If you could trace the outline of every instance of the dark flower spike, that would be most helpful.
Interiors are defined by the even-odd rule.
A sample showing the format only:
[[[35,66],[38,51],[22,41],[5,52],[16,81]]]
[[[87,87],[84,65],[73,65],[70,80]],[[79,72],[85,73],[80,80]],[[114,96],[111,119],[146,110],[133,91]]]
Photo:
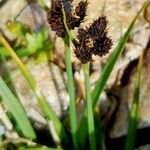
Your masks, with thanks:
[[[83,1],[79,2],[79,3],[75,8],[74,12],[72,13],[71,18],[67,21],[70,21],[71,29],[74,29],[75,27],[79,27],[81,23],[84,19],[86,15],[87,6],[88,4],[87,0],[85,1]]]
[[[52,30],[56,32],[56,33],[59,37],[63,37],[65,36],[65,32],[64,27],[62,16],[63,18],[63,16],[61,12],[62,6],[62,1],[60,0],[54,0],[56,1],[52,1],[52,6],[51,11],[50,9],[47,13],[47,17],[48,23],[49,23]]]
[[[89,28],[83,29],[79,29],[78,32],[78,36],[77,36],[79,41],[78,44],[75,45],[76,48],[74,52],[75,52],[77,58],[83,63],[87,63],[87,62],[92,60],[92,55],[95,55],[102,56],[108,53],[111,48],[112,44],[112,42],[111,38],[107,37],[107,29],[106,29],[108,21],[107,22],[106,17],[100,17],[92,23]]]
[[[66,20],[68,27],[70,30],[76,28],[74,27],[79,27],[80,23],[84,20],[84,18],[86,15],[87,3],[88,5],[87,1],[82,1],[76,6],[75,10],[73,10],[72,1],[74,0],[53,0],[52,2],[52,6],[51,10],[48,11],[47,15],[48,23],[49,23],[52,30],[55,31],[58,36],[64,38],[66,33],[65,28],[63,22],[63,15],[61,10],[63,6],[66,14]]]

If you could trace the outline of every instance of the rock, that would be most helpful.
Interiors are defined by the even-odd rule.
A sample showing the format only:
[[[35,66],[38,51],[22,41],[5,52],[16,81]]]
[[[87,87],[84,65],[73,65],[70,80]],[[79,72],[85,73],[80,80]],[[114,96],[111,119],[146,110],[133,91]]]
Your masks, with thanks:
[[[119,137],[127,133],[128,119],[129,111],[130,111],[133,98],[133,95],[135,86],[136,70],[136,65],[132,70],[129,75],[129,81],[121,88],[119,96],[120,96],[119,100],[121,103],[116,115],[115,121],[111,130],[110,135],[110,136],[114,138]],[[142,74],[141,90],[140,95],[140,105],[139,116],[140,114],[139,128],[141,128],[150,127],[150,92],[149,94],[150,88],[150,77],[149,79],[150,73],[150,51],[148,48],[148,51],[145,56],[144,60],[144,64]],[[124,77],[124,80],[127,80],[127,78],[125,79]]]

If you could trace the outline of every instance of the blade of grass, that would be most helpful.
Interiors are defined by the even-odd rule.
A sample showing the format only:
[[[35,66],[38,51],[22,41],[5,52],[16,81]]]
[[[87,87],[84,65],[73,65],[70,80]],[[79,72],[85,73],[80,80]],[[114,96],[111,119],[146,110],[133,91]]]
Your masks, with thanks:
[[[139,15],[146,7],[150,2],[150,0],[147,0],[143,5],[142,7],[137,13],[133,20],[129,26],[127,30],[123,36],[120,40],[118,44],[114,50],[112,54],[108,60],[108,61],[101,73],[99,78],[95,85],[95,87],[92,93],[92,99],[93,109],[95,108],[100,95],[104,88],[109,77],[111,72],[112,72],[113,68],[122,52],[125,45],[129,37],[135,23]],[[86,121],[87,117],[86,118],[86,113],[84,113],[83,118],[80,124],[80,128],[78,132],[79,132],[79,142],[81,143],[85,143],[85,141],[87,133]],[[86,112],[86,107],[85,110],[84,112]]]
[[[13,118],[16,122],[20,129],[20,130],[24,137],[31,138],[31,139],[35,139],[36,137],[35,133],[32,127],[22,106],[18,100],[13,94],[8,87],[1,77],[0,78],[0,95],[2,98],[2,102],[7,110],[8,112],[12,114]]]
[[[32,75],[27,68],[16,54],[12,48],[9,44],[5,39],[1,33],[0,34],[0,42],[3,44],[7,51],[14,60],[16,63],[18,67],[19,68],[26,79],[36,97],[37,97],[39,105],[44,113],[45,115],[48,119],[53,121],[54,125],[55,128],[59,138],[60,138],[65,145],[67,144],[68,140],[68,138],[64,128],[62,124],[51,107],[48,103],[43,95],[42,95],[38,86]]]
[[[75,96],[75,91],[74,86],[73,75],[72,71],[71,58],[70,49],[67,44],[65,44],[66,48],[65,54],[66,58],[66,66],[68,85],[69,98],[70,98],[69,102],[70,110],[69,108],[70,112],[69,111],[70,118],[71,130],[74,146],[75,150],[78,149],[77,134],[77,120],[76,111]],[[70,40],[69,38],[68,40]]]
[[[137,74],[136,80],[134,93],[133,100],[130,113],[129,116],[129,120],[128,129],[126,142],[125,146],[125,150],[133,150],[134,148],[135,139],[136,135],[136,132],[139,120],[139,106],[140,90],[141,77],[142,73],[143,59],[143,52],[139,59],[138,69]]]
[[[74,38],[69,29],[66,21],[66,16],[65,12],[64,7],[62,7],[63,21],[65,28],[66,32],[72,42],[74,39]]]
[[[66,34],[66,38],[64,39],[65,45],[65,53],[66,67],[67,75],[68,85],[68,89],[70,101],[69,100],[70,104],[70,113],[69,111],[70,118],[71,130],[73,141],[74,149],[77,150],[78,148],[78,142],[77,138],[78,140],[77,131],[78,127],[77,126],[77,115],[76,111],[75,94],[75,90],[73,76],[71,60],[70,42],[71,38],[70,40],[71,35],[66,22],[66,17],[65,12],[63,7],[62,9],[63,17],[63,21],[65,28],[67,32]]]
[[[87,103],[87,114],[88,118],[87,116],[88,124],[88,131],[90,143],[90,150],[96,150],[96,142],[95,135],[94,120],[93,115],[92,102],[90,90],[90,86],[89,75],[89,63],[85,63],[87,64],[84,64],[84,77],[85,91]]]

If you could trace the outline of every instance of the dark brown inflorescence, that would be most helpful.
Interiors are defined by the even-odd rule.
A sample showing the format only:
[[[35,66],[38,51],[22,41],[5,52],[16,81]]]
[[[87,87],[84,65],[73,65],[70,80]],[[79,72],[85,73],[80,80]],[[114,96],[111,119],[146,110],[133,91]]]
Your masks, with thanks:
[[[63,17],[62,10],[61,10],[63,5],[64,7],[64,8],[66,15],[66,21],[69,28],[70,29],[74,29],[75,27],[79,27],[80,23],[83,21],[86,14],[87,4],[87,0],[85,1],[81,1],[73,10],[72,1],[74,0],[53,0],[52,2],[52,6],[51,10],[48,11],[47,16],[48,21],[52,30],[55,31],[58,36],[64,38],[65,36],[65,28],[63,22]]]
[[[87,63],[87,62],[92,60],[92,55],[95,55],[102,56],[108,53],[111,48],[112,44],[112,42],[111,38],[107,37],[107,23],[106,17],[100,17],[92,23],[89,28],[83,29],[82,28],[78,30],[78,40],[79,40],[78,44],[74,45],[76,46],[75,53],[77,58],[83,63]]]
[[[105,16],[101,17],[100,17],[91,24],[90,27],[85,29],[81,28],[78,31],[78,42],[74,39],[73,41],[76,49],[74,51],[77,58],[83,63],[87,63],[87,62],[92,60],[92,55],[94,55],[103,56],[108,53],[111,48],[112,44],[112,40],[107,35],[107,24],[108,22]],[[66,22],[70,30],[80,26],[80,24],[84,19],[86,15],[87,6],[88,4],[87,0],[79,2],[77,6],[73,8],[73,3],[72,5],[73,0],[53,0],[52,3],[52,7],[50,11],[48,11],[48,21],[52,30],[56,32],[56,33],[59,37],[64,38],[66,33],[63,21],[62,7],[64,7],[65,12],[66,16]]]

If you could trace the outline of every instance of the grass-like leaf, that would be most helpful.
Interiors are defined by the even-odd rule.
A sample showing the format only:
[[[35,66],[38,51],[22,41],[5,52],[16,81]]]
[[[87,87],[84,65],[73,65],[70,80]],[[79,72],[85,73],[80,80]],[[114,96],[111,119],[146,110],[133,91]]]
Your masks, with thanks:
[[[51,107],[48,103],[45,98],[41,93],[39,88],[36,82],[31,74],[27,68],[16,54],[12,48],[2,35],[1,33],[0,36],[0,42],[3,44],[7,51],[16,63],[18,67],[19,68],[26,79],[34,93],[38,100],[39,105],[44,113],[44,114],[48,119],[53,121],[54,126],[59,137],[65,145],[67,144],[68,140],[68,138],[64,128],[58,117],[57,117],[55,113]]]
[[[147,0],[143,5],[142,7],[137,13],[133,20],[129,26],[127,30],[123,36],[120,40],[118,44],[114,50],[110,58],[109,58],[107,63],[104,67],[97,82],[96,83],[95,87],[92,93],[92,99],[93,109],[95,108],[98,101],[100,95],[103,90],[110,75],[117,61],[118,60],[129,37],[135,23],[139,15],[149,3],[150,1],[150,0]],[[87,120],[86,113],[84,113],[84,115],[80,125],[79,134],[80,134],[79,138],[79,142],[81,143],[85,143],[85,141],[87,133],[86,120]],[[84,112],[86,112],[86,107],[85,110]]]
[[[85,64],[84,65],[84,78],[85,90],[87,109],[87,113],[88,127],[88,131],[90,143],[90,150],[96,150],[96,144],[95,133],[94,122],[93,113],[92,104],[92,100],[90,91],[90,87],[89,72],[89,63]]]
[[[126,141],[125,150],[132,150],[134,149],[134,145],[136,134],[136,132],[139,120],[139,103],[140,93],[140,89],[141,77],[142,73],[143,57],[143,52],[142,55],[140,57],[138,67],[137,75],[136,80],[134,93],[133,100],[130,113],[129,118],[128,130],[127,137]]]
[[[66,38],[64,39],[65,45],[65,56],[66,66],[67,76],[68,84],[67,82],[68,87],[68,91],[70,100],[69,99],[70,105],[69,104],[70,109],[70,113],[69,111],[70,118],[71,130],[73,141],[74,149],[76,150],[78,149],[78,145],[77,128],[78,128],[77,125],[77,115],[76,111],[75,94],[75,90],[73,76],[72,68],[71,57],[70,43],[71,39],[71,34],[68,28],[66,21],[66,17],[65,13],[64,8],[62,8],[63,18],[64,25],[66,30]]]
[[[16,122],[19,127],[20,130],[24,137],[31,138],[31,139],[35,139],[36,137],[35,133],[32,127],[22,106],[18,99],[15,97],[6,84],[0,76],[0,95],[2,99],[2,101],[5,107],[10,114],[11,112],[11,114],[13,118]]]

